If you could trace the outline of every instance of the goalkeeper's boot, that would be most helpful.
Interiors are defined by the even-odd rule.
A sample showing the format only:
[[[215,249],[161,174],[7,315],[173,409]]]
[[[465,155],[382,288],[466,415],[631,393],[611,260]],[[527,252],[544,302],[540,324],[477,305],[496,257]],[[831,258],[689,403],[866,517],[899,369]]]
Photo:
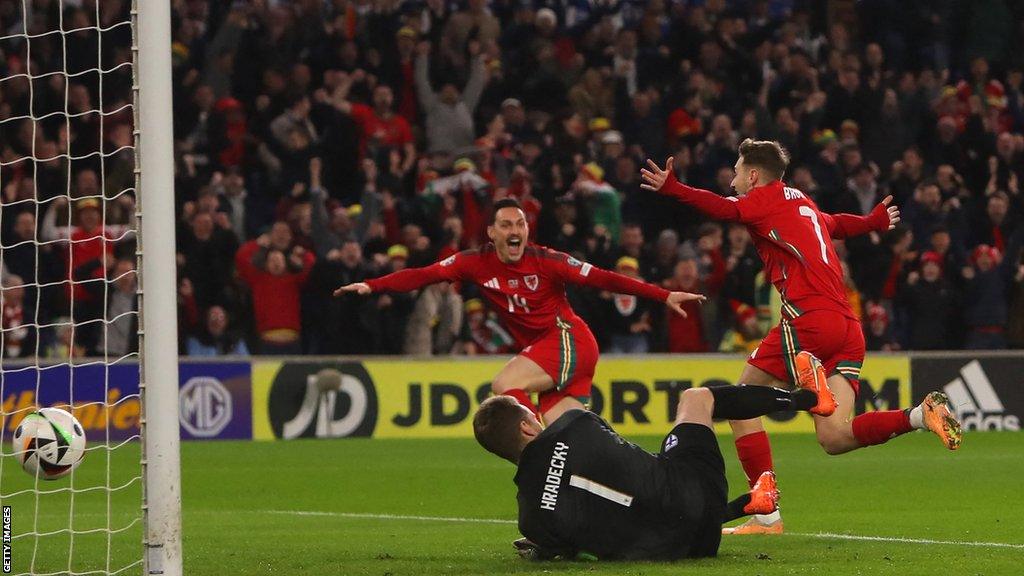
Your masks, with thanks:
[[[926,427],[940,438],[945,446],[950,450],[957,450],[962,442],[962,429],[960,423],[949,409],[947,396],[941,392],[935,391],[928,394],[921,405],[923,420]]]
[[[513,541],[513,546],[520,557],[527,560],[536,561],[550,560],[555,557],[541,550],[536,544],[524,537]]]
[[[750,502],[743,509],[744,513],[751,515],[767,515],[775,512],[778,508],[778,503],[780,496],[777,486],[775,474],[771,471],[766,471],[760,476],[750,492]]]
[[[827,381],[827,376],[821,362],[812,354],[806,351],[801,351],[795,356],[794,360],[797,383],[800,387],[816,393],[818,398],[817,404],[808,411],[813,414],[827,417],[835,412],[837,403]]]

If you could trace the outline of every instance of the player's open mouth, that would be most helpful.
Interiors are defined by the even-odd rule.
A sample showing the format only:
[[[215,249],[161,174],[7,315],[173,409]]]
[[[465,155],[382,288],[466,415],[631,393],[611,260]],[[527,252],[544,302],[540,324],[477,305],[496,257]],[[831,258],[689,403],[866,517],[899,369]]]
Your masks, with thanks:
[[[512,237],[507,240],[508,247],[510,252],[514,253],[518,253],[521,248],[522,244],[522,239],[519,237]]]

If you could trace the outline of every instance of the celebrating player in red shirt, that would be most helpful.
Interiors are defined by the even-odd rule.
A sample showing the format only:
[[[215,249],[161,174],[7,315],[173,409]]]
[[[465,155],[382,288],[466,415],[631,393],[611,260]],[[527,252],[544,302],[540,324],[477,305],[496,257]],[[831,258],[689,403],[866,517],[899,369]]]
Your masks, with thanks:
[[[800,191],[781,182],[789,157],[777,142],[745,140],[740,145],[732,186],[739,196],[727,198],[679,183],[672,175],[673,158],[669,158],[664,169],[649,160],[647,169],[642,169],[643,188],[670,195],[716,219],[745,223],[764,265],[765,274],[782,296],[782,320],[751,354],[739,381],[745,384],[776,385],[787,382],[819,391],[819,405],[812,410],[817,438],[827,454],[838,454],[885,441],[916,428],[933,430],[950,450],[958,449],[961,437],[960,425],[950,414],[944,394],[932,392],[921,405],[912,409],[869,412],[850,419],[859,385],[859,375],[865,351],[862,329],[845,296],[841,265],[830,239],[891,230],[899,220],[899,209],[889,205],[893,197],[886,197],[867,217],[845,214],[826,215]],[[760,420],[731,421],[739,457],[749,480],[772,468],[770,447]],[[777,511],[769,517],[755,517],[747,525],[725,530],[729,533],[782,533],[782,523]]]
[[[539,391],[540,411],[550,423],[567,409],[580,408],[588,402],[598,353],[597,344],[590,330],[571,308],[565,293],[566,284],[585,285],[614,293],[635,295],[662,302],[685,317],[681,304],[693,300],[703,300],[704,296],[682,292],[674,292],[584,263],[563,253],[540,246],[527,246],[529,230],[525,215],[516,199],[507,198],[495,202],[492,222],[486,230],[492,242],[480,250],[466,250],[424,268],[407,269],[361,283],[349,284],[335,291],[336,296],[348,292],[367,294],[377,291],[410,291],[435,282],[472,282],[480,286],[484,298],[500,316],[521,350],[492,380],[492,390],[497,394],[507,394],[536,411],[526,393]]]

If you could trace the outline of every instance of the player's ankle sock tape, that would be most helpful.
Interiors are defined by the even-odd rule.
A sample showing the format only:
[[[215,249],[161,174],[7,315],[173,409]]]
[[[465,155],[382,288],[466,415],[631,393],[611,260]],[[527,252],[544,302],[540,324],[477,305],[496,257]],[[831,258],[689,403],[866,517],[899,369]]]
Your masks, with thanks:
[[[714,397],[713,417],[717,419],[742,420],[758,417],[776,411],[794,409],[793,395],[787,391],[771,387],[738,385],[740,386],[724,386],[708,387]]]
[[[532,401],[527,393],[520,389],[511,389],[502,393],[502,395],[507,395],[517,400],[522,405],[526,407],[536,414],[538,413],[538,408]]]

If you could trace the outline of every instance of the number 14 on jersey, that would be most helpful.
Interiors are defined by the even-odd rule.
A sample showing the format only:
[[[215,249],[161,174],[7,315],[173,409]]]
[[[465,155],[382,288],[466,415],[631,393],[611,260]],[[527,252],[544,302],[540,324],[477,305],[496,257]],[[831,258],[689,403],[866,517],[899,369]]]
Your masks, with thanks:
[[[512,295],[507,295],[507,300],[508,310],[511,314],[515,312],[515,307],[517,306],[523,309],[523,312],[529,313],[529,308],[527,304],[526,299],[518,294],[514,294]]]

